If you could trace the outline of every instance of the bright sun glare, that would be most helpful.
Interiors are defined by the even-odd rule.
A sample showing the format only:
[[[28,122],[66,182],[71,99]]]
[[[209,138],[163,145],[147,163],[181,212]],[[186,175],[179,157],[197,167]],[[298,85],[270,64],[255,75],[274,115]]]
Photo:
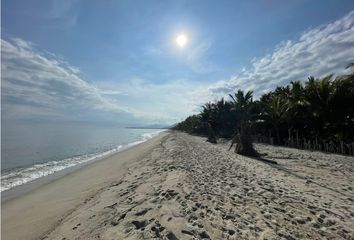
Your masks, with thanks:
[[[182,48],[186,45],[187,41],[187,39],[186,35],[182,34],[181,34],[177,36],[176,41],[177,45]]]

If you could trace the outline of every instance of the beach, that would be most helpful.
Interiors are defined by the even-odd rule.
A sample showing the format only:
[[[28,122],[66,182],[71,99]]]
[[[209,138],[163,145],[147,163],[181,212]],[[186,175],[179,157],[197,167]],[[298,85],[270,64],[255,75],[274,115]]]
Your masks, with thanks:
[[[258,144],[254,145],[263,158],[278,162],[277,165],[242,156],[228,150],[230,141],[221,141],[217,144],[208,143],[205,138],[174,131],[162,132],[152,139],[85,167],[2,203],[2,239],[153,239],[322,239],[354,239],[354,190],[352,185],[354,181],[354,157]]]

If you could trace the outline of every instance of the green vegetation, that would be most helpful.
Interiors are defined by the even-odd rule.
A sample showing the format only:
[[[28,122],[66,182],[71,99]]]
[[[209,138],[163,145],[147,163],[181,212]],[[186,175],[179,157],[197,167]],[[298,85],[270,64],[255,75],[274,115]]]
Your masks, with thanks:
[[[184,131],[189,133],[208,136],[208,141],[216,143],[218,137],[227,138],[233,138],[232,145],[236,143],[235,152],[251,156],[258,156],[252,147],[252,141],[281,145],[292,147],[354,155],[354,74],[338,76],[335,79],[332,75],[317,79],[310,76],[306,82],[295,81],[284,87],[278,87],[274,90],[261,96],[259,100],[253,101],[253,91],[246,92],[239,90],[227,100],[223,99],[213,103],[206,103],[199,114],[190,116],[185,120],[177,124],[173,129]]]

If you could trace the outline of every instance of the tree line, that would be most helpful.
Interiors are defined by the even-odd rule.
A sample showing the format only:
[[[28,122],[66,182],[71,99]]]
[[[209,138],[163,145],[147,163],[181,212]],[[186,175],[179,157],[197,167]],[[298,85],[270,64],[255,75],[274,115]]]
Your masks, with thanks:
[[[242,154],[256,156],[257,154],[252,147],[252,141],[281,145],[292,147],[323,151],[354,155],[354,73],[337,76],[330,75],[322,78],[309,77],[306,82],[294,81],[285,86],[278,86],[274,90],[264,94],[257,100],[253,100],[253,92],[239,90],[232,94],[227,99],[223,98],[215,102],[209,102],[203,105],[200,113],[188,117],[183,121],[177,124],[173,129],[200,135],[208,136],[208,141],[216,143],[218,138],[232,138],[236,146],[235,151]]]

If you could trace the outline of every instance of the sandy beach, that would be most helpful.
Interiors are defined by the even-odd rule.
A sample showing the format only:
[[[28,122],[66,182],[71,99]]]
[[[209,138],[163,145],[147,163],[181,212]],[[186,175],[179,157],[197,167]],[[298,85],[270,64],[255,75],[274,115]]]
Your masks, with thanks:
[[[128,169],[128,165],[139,160],[151,152],[158,143],[159,145],[166,133],[161,133],[160,135],[148,141],[128,149],[103,160],[94,163],[47,184],[40,183],[41,186],[29,192],[23,190],[24,186],[21,186],[21,192],[14,191],[11,195],[17,196],[9,201],[2,202],[1,227],[1,233],[2,239],[39,239],[56,226],[63,220],[65,216],[72,212],[93,196],[95,196],[107,186],[118,179],[122,178]],[[7,199],[13,196],[6,196]],[[32,189],[32,184],[30,183]]]
[[[352,157],[257,144],[256,148],[264,158],[277,161],[278,165],[270,164],[236,154],[232,151],[228,151],[229,141],[216,144],[207,143],[205,138],[172,131],[163,133],[151,140],[81,169],[64,177],[42,186],[35,190],[2,203],[2,239],[154,239],[340,239],[354,239],[354,158]]]

